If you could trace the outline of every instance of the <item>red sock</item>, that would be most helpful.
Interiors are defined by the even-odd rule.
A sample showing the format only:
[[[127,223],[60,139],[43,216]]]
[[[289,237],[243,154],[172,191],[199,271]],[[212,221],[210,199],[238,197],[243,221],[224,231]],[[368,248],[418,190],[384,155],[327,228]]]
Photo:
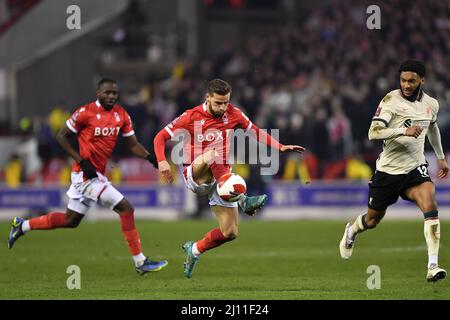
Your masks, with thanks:
[[[219,246],[226,242],[230,241],[233,239],[226,238],[218,227],[208,232],[203,239],[197,242],[197,247],[198,251],[202,253],[205,251]]]
[[[64,213],[50,213],[46,215],[45,215],[35,218],[30,219],[29,221],[30,229],[33,230],[45,230],[49,229],[62,228],[66,227],[67,222],[66,221],[66,217]]]
[[[230,167],[229,165],[213,163],[211,164],[210,165],[210,169],[213,175],[216,180],[219,180],[220,177],[230,172]]]
[[[138,232],[135,227],[134,218],[134,211],[130,211],[132,212],[128,212],[120,214],[121,229],[125,236],[129,249],[130,253],[133,255],[137,255],[142,253],[142,249],[140,240]]]

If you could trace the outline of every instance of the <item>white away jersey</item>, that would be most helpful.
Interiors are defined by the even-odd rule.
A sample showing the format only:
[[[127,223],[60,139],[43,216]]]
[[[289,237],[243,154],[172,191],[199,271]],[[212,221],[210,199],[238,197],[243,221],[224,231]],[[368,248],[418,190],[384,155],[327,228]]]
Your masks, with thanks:
[[[425,163],[424,149],[425,137],[427,133],[429,125],[437,121],[437,115],[439,108],[438,101],[421,91],[418,98],[414,103],[402,97],[400,89],[389,92],[382,100],[372,120],[372,128],[375,124],[395,129],[408,128],[414,125],[420,126],[424,129],[418,138],[401,135],[391,139],[384,140],[383,145],[383,150],[378,159],[376,166],[377,170],[390,174],[406,174],[413,170],[420,165]]]

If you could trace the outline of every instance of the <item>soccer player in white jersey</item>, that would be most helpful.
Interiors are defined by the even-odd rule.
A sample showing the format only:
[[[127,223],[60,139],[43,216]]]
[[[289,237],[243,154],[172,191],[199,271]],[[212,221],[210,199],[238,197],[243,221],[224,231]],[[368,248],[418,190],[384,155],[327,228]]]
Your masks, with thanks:
[[[405,200],[413,201],[424,214],[424,234],[428,250],[428,267],[426,279],[432,283],[446,277],[446,271],[438,266],[438,256],[440,236],[440,225],[438,217],[438,210],[435,195],[435,187],[427,171],[428,164],[424,155],[424,144],[426,135],[435,152],[440,168],[438,175],[439,180],[446,177],[449,170],[442,147],[440,133],[437,123],[437,117],[439,106],[438,101],[425,93],[422,87],[424,83],[426,71],[425,66],[418,60],[407,60],[399,67],[400,88],[390,92],[382,99],[374,116],[368,134],[369,140],[383,140],[383,150],[376,163],[376,170],[369,183],[368,212],[358,216],[354,222],[346,225],[344,234],[339,246],[341,257],[346,260],[351,257],[356,235],[368,229],[374,228],[385,215],[387,207],[395,203],[400,195]]]

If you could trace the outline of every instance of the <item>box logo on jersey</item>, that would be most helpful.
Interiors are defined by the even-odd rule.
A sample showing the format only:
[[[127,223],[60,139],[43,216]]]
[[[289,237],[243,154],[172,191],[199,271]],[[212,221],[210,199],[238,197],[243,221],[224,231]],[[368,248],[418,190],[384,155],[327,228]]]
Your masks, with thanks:
[[[120,127],[102,127],[104,128],[99,127],[95,127],[94,130],[94,136],[116,136],[118,135],[120,131]]]
[[[378,106],[378,107],[374,115],[375,116],[379,116],[380,114],[382,109],[381,106]]]
[[[197,130],[195,130],[196,137],[198,142],[202,142],[223,141],[227,141],[227,140],[232,129],[226,129],[225,131],[215,130],[208,130],[204,133],[197,133]]]
[[[216,141],[220,140],[224,140],[223,133],[224,132],[218,131],[211,131],[204,134],[197,134],[197,141],[200,142],[205,142],[203,141],[211,142],[216,140]]]

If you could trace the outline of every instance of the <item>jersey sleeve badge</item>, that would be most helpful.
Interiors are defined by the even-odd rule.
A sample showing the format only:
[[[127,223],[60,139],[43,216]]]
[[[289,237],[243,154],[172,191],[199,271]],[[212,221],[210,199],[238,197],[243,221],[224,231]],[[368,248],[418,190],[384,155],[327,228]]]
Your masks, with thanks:
[[[379,116],[380,114],[382,109],[381,106],[378,106],[378,107],[374,115],[375,116]]]

